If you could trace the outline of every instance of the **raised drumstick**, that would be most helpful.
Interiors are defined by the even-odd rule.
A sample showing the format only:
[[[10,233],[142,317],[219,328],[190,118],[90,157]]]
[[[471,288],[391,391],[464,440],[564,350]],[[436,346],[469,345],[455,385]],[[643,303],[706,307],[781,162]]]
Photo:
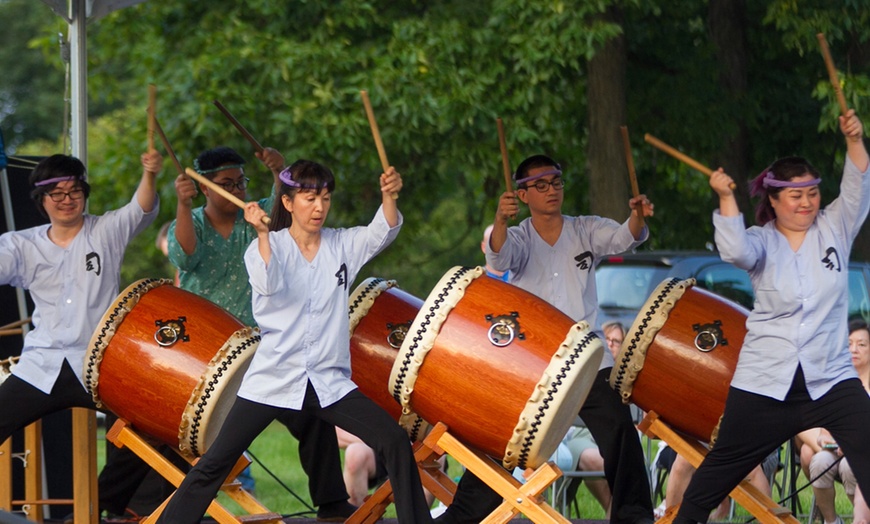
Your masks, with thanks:
[[[251,144],[254,148],[256,152],[261,153],[264,149],[258,141],[253,136],[223,105],[220,101],[214,99],[213,103],[225,116],[241,133]]]
[[[154,121],[155,128],[166,150],[176,167],[177,171],[179,175],[185,174],[185,170],[177,158],[163,130],[155,116]]]
[[[695,169],[708,176],[712,176],[713,170],[688,156],[682,153],[651,135],[647,133],[644,136],[644,140],[648,143]],[[729,185],[732,190],[736,189],[736,185],[733,183]]]
[[[375,142],[376,147],[384,172],[386,172],[390,166],[381,138],[377,122],[366,90],[359,91],[360,92],[373,137]],[[392,193],[391,196],[395,199],[399,198],[397,193]]]
[[[219,185],[213,182],[207,178],[201,175],[191,168],[186,168],[185,173],[192,178],[202,184],[208,187],[240,208],[244,210],[246,203],[228,191],[224,189]],[[269,225],[271,221],[268,216],[262,216],[261,221],[265,224]]]
[[[156,103],[157,89],[155,84],[149,84],[149,93],[148,116],[147,127],[148,151],[150,152],[155,151],[154,138],[156,115]]]
[[[502,162],[506,187],[506,191],[512,191],[512,186],[511,171],[508,157],[505,134],[502,119],[497,117],[497,126]]]
[[[830,81],[832,85],[840,107],[842,116],[846,114],[848,109],[844,95],[841,89],[838,74],[833,62],[829,48],[824,33],[818,33],[817,37],[826,66]]]
[[[627,126],[620,126],[622,136],[626,159],[633,196],[636,197],[640,194],[634,166]],[[642,228],[645,224],[642,211],[638,214],[641,226]]]

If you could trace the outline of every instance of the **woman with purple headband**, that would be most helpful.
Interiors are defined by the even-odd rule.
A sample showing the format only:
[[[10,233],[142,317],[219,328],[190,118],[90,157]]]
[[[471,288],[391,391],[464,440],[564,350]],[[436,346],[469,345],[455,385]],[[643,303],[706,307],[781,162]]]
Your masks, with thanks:
[[[730,388],[716,443],[691,480],[675,522],[706,522],[712,509],[769,453],[799,432],[814,427],[827,428],[851,462],[862,492],[870,493],[870,451],[866,446],[866,431],[870,424],[870,401],[850,359],[847,319],[848,294],[848,261],[853,242],[870,209],[870,159],[864,144],[862,124],[852,110],[840,118],[840,128],[846,140],[846,160],[838,199],[821,209],[820,174],[805,160],[794,156],[777,160],[751,183],[751,194],[761,199],[756,208],[757,225],[746,229],[731,187],[732,180],[721,168],[712,174],[709,184],[719,196],[720,207],[713,215],[716,242],[722,259],[748,271],[755,291],[755,304],[746,321],[747,332]]]
[[[401,191],[402,177],[392,167],[379,176],[383,202],[370,225],[343,229],[324,228],[336,182],[328,167],[302,159],[279,173],[280,186],[267,228],[260,219],[267,214],[255,203],[246,204],[245,219],[257,230],[257,237],[246,250],[245,259],[253,292],[253,314],[263,336],[217,439],[185,479],[157,522],[176,524],[198,523],[240,454],[275,418],[282,417],[303,424],[320,419],[357,435],[380,455],[391,479],[400,523],[425,524],[431,520],[408,436],[388,413],[360,392],[351,380],[348,313],[348,290],[362,266],[389,245],[397,236],[403,219],[391,194]]]

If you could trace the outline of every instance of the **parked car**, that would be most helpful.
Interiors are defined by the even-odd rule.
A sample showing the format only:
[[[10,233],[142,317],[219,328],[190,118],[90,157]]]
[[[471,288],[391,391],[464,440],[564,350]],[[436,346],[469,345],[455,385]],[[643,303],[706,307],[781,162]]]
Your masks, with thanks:
[[[657,285],[668,278],[696,278],[698,286],[738,303],[748,309],[752,309],[754,296],[748,273],[722,260],[715,251],[644,251],[604,257],[596,268],[596,280],[599,302],[599,323],[617,319],[628,329]],[[853,261],[849,264],[849,317],[860,316],[870,323],[870,263]]]

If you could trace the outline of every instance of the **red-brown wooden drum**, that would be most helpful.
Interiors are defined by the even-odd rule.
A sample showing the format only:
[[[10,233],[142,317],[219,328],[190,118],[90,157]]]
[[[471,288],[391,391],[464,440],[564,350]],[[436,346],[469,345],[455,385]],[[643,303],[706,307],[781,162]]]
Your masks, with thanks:
[[[399,289],[395,281],[376,278],[369,278],[359,285],[350,297],[349,306],[350,328],[350,347],[352,374],[351,378],[362,392],[393,416],[408,433],[411,440],[421,440],[432,427],[413,412],[404,414],[401,406],[389,393],[390,374],[399,349],[412,322],[424,301]]]
[[[14,368],[20,358],[19,356],[13,356],[6,359],[0,361],[0,385],[12,374],[12,368]]]
[[[457,268],[449,270],[430,294],[411,326],[393,366],[390,379],[390,392],[407,411],[411,409],[429,422],[444,422],[457,439],[501,460],[505,467],[535,468],[548,461],[574,420],[590,389],[603,355],[603,344],[585,322],[576,323],[560,311],[536,296],[519,288],[485,276],[483,268]]]
[[[705,442],[714,440],[738,357],[746,332],[745,324],[748,313],[745,308],[703,289],[695,287],[696,280],[669,279],[660,284],[649,298],[627,333],[610,377],[610,382],[626,403],[633,402],[643,410],[654,411],[674,429]]]
[[[259,343],[260,337],[258,330],[246,327],[235,317],[210,301],[171,285],[171,281],[150,279],[137,281],[121,293],[102,319],[91,339],[85,362],[84,374],[86,385],[98,405],[103,404],[140,431],[177,448],[188,458],[201,456],[215,438],[235,398],[242,378]]]

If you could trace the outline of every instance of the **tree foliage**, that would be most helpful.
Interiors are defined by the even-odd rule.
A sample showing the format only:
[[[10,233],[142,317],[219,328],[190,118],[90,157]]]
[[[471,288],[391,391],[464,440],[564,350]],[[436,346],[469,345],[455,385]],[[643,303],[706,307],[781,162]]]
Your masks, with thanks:
[[[263,144],[278,148],[290,162],[302,156],[331,166],[338,181],[330,225],[347,226],[366,222],[377,208],[379,163],[360,99],[360,90],[368,89],[390,161],[403,175],[405,186],[399,201],[406,222],[397,243],[365,269],[365,274],[392,278],[421,298],[450,266],[482,264],[479,242],[483,228],[491,221],[499,194],[504,190],[495,119],[505,120],[511,164],[540,151],[561,160],[567,182],[565,213],[597,212],[622,220],[628,215],[627,205],[602,193],[615,185],[590,181],[627,176],[622,158],[607,169],[589,171],[588,98],[589,60],[620,34],[626,55],[624,123],[615,112],[612,126],[629,125],[640,186],[657,204],[647,248],[701,248],[713,241],[710,214],[716,203],[704,177],[643,143],[642,134],[650,132],[712,168],[723,162],[723,148],[739,128],[748,142],[737,180],[748,180],[778,156],[801,153],[827,174],[823,190],[828,199],[837,193],[844,148],[836,123],[837,110],[814,36],[824,30],[841,70],[849,103],[861,111],[870,82],[865,67],[870,0],[838,2],[779,0],[745,3],[737,13],[746,35],[745,90],[736,94],[722,90],[723,61],[710,30],[716,18],[706,0],[548,0],[423,1],[352,0],[276,2],[272,0],[192,2],[152,0],[101,19],[89,27],[89,86],[93,105],[89,165],[96,186],[91,205],[95,211],[117,206],[131,196],[141,170],[137,158],[145,146],[147,83],[158,85],[158,116],[183,164],[190,165],[198,151],[224,143],[247,155],[254,198],[268,192],[269,174],[254,158],[250,146],[211,103],[218,98]],[[151,244],[159,224],[138,238],[124,270],[127,280],[166,270]],[[172,218],[175,202],[172,165],[168,158],[161,182],[161,222]],[[31,43],[51,48],[47,18]],[[622,23],[601,15],[618,8]],[[0,13],[4,13],[14,2],[0,3]],[[866,244],[855,248],[869,259]]]

